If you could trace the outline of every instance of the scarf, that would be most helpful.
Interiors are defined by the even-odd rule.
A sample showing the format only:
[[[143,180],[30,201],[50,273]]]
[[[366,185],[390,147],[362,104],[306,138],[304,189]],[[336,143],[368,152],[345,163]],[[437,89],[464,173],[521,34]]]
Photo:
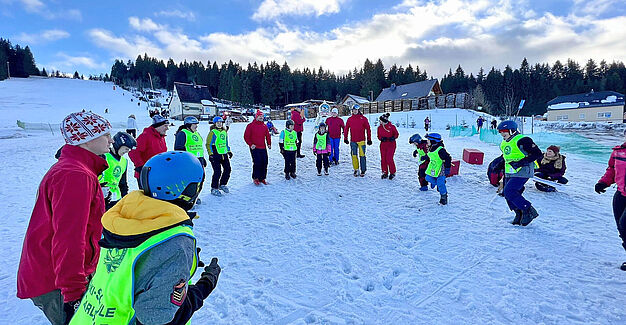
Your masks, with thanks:
[[[541,162],[542,165],[546,165],[553,161],[554,161],[554,165],[555,169],[562,169],[563,165],[563,158],[560,153],[559,153],[552,157],[548,157],[547,154],[544,154],[544,155]]]

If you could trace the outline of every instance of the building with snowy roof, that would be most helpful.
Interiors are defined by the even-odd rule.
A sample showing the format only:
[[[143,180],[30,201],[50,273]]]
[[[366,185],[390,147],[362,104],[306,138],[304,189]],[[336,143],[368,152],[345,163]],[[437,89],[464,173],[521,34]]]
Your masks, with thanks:
[[[175,82],[172,96],[169,105],[170,117],[178,120],[182,120],[187,116],[194,116],[198,118],[210,116],[215,116],[217,113],[217,105],[213,100],[207,86]]]
[[[349,94],[348,94],[344,96],[344,97],[339,103],[339,105],[341,105],[345,106],[349,108],[353,107],[355,104],[362,105],[370,102],[367,98],[355,95]]]
[[[547,103],[547,121],[571,121],[576,122],[580,121],[597,122],[622,122],[625,120],[624,111],[625,100],[624,95],[613,91],[603,91],[595,92],[593,91],[586,93],[558,96]]]
[[[415,99],[443,94],[441,88],[437,79],[430,79],[428,80],[401,85],[397,85],[393,84],[389,87],[383,89],[376,99],[376,102],[382,102],[390,100]]]

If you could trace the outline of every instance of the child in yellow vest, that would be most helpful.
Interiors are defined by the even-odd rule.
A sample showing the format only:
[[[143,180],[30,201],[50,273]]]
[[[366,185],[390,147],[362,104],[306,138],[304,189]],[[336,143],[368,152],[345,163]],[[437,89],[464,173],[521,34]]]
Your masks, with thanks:
[[[426,171],[426,180],[431,184],[431,188],[437,187],[438,191],[440,194],[440,199],[439,203],[445,206],[448,202],[448,194],[446,185],[446,177],[450,176],[451,162],[451,157],[444,147],[444,145],[440,134],[436,133],[430,133],[425,136],[428,144],[428,152],[427,154],[429,162]]]
[[[331,150],[331,144],[329,135],[326,131],[326,124],[323,122],[319,124],[318,131],[314,136],[313,145],[313,152],[316,156],[317,175],[321,177],[322,168],[322,164],[323,166],[325,175],[329,175],[329,171],[328,171],[330,163],[329,161],[329,157]]]
[[[285,162],[284,167],[285,179],[289,180],[297,177],[296,172],[297,139],[297,133],[294,129],[294,122],[291,120],[286,120],[286,129],[281,132],[279,138],[279,144],[280,152],[283,156]]]
[[[127,176],[127,160],[124,156],[131,150],[135,148],[137,144],[135,139],[131,135],[126,132],[119,132],[113,136],[113,145],[109,152],[102,156],[107,160],[108,167],[99,177],[99,181],[102,188],[105,201],[105,207],[107,211],[112,207],[123,197],[128,193]]]

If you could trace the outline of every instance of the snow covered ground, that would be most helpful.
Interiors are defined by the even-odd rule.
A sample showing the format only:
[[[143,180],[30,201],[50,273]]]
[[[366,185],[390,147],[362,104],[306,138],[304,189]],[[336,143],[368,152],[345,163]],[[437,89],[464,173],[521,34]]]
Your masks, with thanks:
[[[614,324],[626,324],[624,304],[626,274],[617,267],[626,260],[610,209],[613,189],[601,196],[593,192],[593,186],[606,166],[566,152],[570,184],[558,193],[542,193],[529,184],[525,193],[541,215],[526,228],[510,226],[511,213],[485,177],[487,163],[500,154],[497,146],[479,142],[478,137],[449,139],[444,126],[463,116],[470,125],[475,121],[474,113],[456,109],[410,112],[420,129],[401,128],[396,157],[398,177],[392,181],[380,179],[378,140],[368,148],[368,172],[365,178],[353,178],[346,144],[341,146],[340,165],[332,167],[330,176],[316,176],[312,151],[305,150],[306,157],[298,160],[298,178],[287,182],[282,176],[283,162],[276,145],[270,152],[268,186],[254,186],[251,181],[251,158],[242,138],[245,124],[234,123],[228,137],[234,154],[230,194],[218,198],[202,192],[195,229],[203,260],[218,256],[223,270],[217,288],[193,319],[194,324]],[[29,132],[23,137],[0,139],[0,193],[1,247],[5,257],[0,267],[0,324],[46,324],[42,313],[30,302],[15,298],[16,273],[23,239],[39,182],[54,160],[53,155],[63,141],[57,132]],[[29,121],[57,123],[68,113],[84,106],[60,105],[65,102],[90,103],[96,113],[104,110],[94,103],[111,103],[111,121],[124,121],[129,113],[137,115],[140,127],[148,124],[147,114],[109,84],[68,80],[24,81],[14,79],[0,83],[0,127],[10,129],[17,118]],[[463,148],[477,148],[485,152],[485,166],[461,164],[460,175],[448,179],[449,206],[439,206],[436,191],[418,192],[417,165],[407,140],[415,131],[423,135],[422,120],[428,113],[454,158],[461,158]],[[313,123],[305,124],[304,148],[312,147]],[[37,96],[37,103],[24,99],[34,91],[57,99],[48,101]],[[174,140],[172,127],[167,138],[170,149]],[[201,124],[200,134],[208,134],[208,124]],[[396,114],[391,121],[407,117],[405,112]],[[131,189],[137,184],[130,178]],[[616,145],[624,139],[614,138]],[[282,129],[283,121],[275,122]]]

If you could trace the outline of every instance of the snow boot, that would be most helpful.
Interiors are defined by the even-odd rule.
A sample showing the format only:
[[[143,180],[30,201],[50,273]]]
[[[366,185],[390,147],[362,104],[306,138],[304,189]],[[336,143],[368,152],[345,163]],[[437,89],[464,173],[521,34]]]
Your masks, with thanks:
[[[531,221],[537,217],[538,217],[538,212],[531,206],[522,212],[521,223],[522,226],[527,226]]]
[[[317,172],[317,176],[321,176],[322,175],[321,170],[318,170]]]
[[[426,185],[424,186],[422,186],[418,189],[421,191],[428,191],[428,186]]]
[[[291,178],[289,174],[290,173],[285,173],[285,178],[286,180],[290,180]]]
[[[220,189],[211,189],[211,194],[215,196],[219,196],[218,197],[222,196],[222,193],[218,190]]]
[[[387,179],[388,178],[388,174],[387,173],[383,173],[381,176],[381,179]]]
[[[253,182],[255,185],[260,185],[260,181],[258,179],[254,179]]]
[[[626,262],[625,262],[621,265],[620,269],[624,271],[626,271]]]
[[[220,184],[219,189],[225,193],[229,193],[229,188],[225,185],[221,185]]]
[[[298,157],[296,158],[303,158],[306,156],[301,154],[296,156]]]
[[[197,198],[195,204],[199,205],[200,203],[201,205],[201,199],[199,198]]]
[[[358,170],[354,170],[354,177],[358,177],[359,175],[359,171]]]
[[[297,176],[295,172],[291,172],[289,175],[291,176],[291,178],[295,179]]]
[[[448,201],[448,195],[446,194],[441,194],[440,201],[438,202],[442,205],[447,205]]]
[[[265,179],[263,180],[258,181],[262,184],[266,185],[270,185],[269,184]]]
[[[361,177],[364,177],[365,176],[365,172],[363,170],[360,174]]]
[[[329,175],[329,173],[328,168],[325,168],[324,171],[324,175],[327,175],[325,176]]]
[[[395,178],[395,174],[393,173],[392,172],[389,176],[389,180],[391,180]]]
[[[514,212],[515,212],[515,216],[513,222],[512,220],[511,224],[516,225],[521,225],[522,211],[518,209],[515,209]]]

